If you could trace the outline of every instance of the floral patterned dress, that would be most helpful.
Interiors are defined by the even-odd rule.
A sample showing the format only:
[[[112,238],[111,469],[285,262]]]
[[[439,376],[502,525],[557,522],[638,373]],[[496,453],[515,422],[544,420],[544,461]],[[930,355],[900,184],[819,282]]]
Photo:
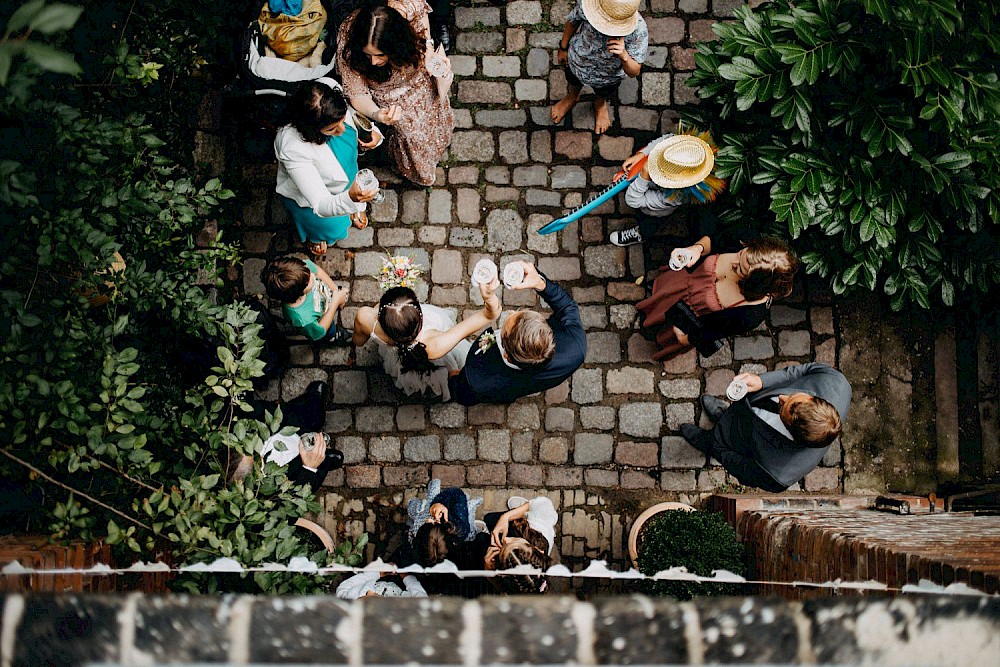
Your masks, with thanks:
[[[368,80],[348,65],[342,56],[338,54],[338,65],[345,93],[349,98],[369,95],[381,109],[394,104],[400,106],[402,112],[400,120],[389,128],[386,147],[400,174],[411,181],[425,186],[433,184],[437,166],[451,142],[454,125],[454,119],[449,100],[438,95],[435,81],[423,66],[395,69],[389,79],[383,83]],[[426,0],[390,0],[389,5],[409,21],[419,37],[427,38],[422,21],[429,11]],[[346,43],[355,15],[351,14],[340,28],[339,43]]]

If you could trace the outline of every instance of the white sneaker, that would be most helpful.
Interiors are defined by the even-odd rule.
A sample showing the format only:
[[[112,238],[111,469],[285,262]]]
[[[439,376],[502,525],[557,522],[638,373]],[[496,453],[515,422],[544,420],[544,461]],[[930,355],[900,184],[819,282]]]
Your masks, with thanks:
[[[509,510],[515,509],[529,502],[526,498],[519,496],[513,496],[508,499],[507,506]]]
[[[637,225],[633,227],[619,231],[610,233],[610,240],[612,244],[622,247],[638,244],[643,242],[639,226]]]
[[[484,533],[488,532],[488,528],[486,523],[482,520],[477,519],[473,521],[477,533]]]

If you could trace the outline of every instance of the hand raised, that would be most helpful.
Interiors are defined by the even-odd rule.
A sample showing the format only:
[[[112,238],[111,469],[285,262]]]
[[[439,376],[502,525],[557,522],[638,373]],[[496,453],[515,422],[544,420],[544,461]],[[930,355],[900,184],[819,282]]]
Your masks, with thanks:
[[[742,373],[734,377],[734,380],[739,380],[743,382],[747,385],[748,392],[756,392],[762,390],[762,381],[759,375],[751,373]]]

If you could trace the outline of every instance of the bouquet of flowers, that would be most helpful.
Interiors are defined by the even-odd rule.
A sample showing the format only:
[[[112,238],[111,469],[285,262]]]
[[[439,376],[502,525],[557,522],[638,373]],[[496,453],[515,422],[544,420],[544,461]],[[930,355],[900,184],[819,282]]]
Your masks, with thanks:
[[[374,274],[383,292],[397,286],[415,288],[418,277],[424,272],[423,268],[415,264],[413,258],[405,255],[388,255],[383,261],[381,268]]]

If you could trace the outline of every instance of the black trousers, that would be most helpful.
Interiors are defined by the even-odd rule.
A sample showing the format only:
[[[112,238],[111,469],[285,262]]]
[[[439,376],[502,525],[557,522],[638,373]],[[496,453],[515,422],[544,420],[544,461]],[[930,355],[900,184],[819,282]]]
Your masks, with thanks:
[[[432,31],[437,27],[449,22],[451,15],[451,0],[427,0],[430,6],[432,11],[429,16],[429,21]]]

